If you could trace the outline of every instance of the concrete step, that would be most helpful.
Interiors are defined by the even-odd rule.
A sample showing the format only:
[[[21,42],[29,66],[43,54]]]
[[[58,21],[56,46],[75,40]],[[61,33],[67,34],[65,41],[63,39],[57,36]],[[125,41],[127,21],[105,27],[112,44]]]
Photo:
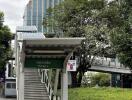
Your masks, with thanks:
[[[41,83],[40,82],[42,81],[36,82],[31,82],[33,83],[29,82],[25,82],[24,80],[26,86],[27,85],[36,85],[40,86],[41,85],[45,85]]]
[[[29,82],[25,82],[25,85],[35,84],[39,84],[40,82],[35,81],[37,82],[33,81],[27,81]]]
[[[43,92],[33,93],[35,92],[31,92],[29,93],[25,93],[24,96],[31,97],[43,97],[47,96],[47,94]]]
[[[41,97],[24,97],[24,100],[28,99],[35,100],[33,99],[38,100],[49,100],[49,97],[48,96],[45,96]]]
[[[36,100],[44,98],[42,99],[44,100],[47,99],[45,100],[49,99],[49,96],[31,96],[33,95],[29,96],[31,95],[27,95],[26,94],[25,99],[36,99]]]
[[[38,96],[28,95],[24,95],[25,98],[31,98],[29,99],[33,98],[37,100],[38,98],[42,99],[43,97],[43,100],[46,100],[44,98],[48,99],[50,97],[48,95],[42,96]]]
[[[42,89],[40,88],[44,89],[46,87],[40,86],[24,86],[24,88],[28,88],[33,89],[31,88],[37,89],[35,88]]]
[[[45,85],[43,84],[38,83],[40,84],[29,84],[25,83],[25,86],[29,86],[38,87],[45,87]]]
[[[47,90],[39,89],[32,89],[28,90],[25,90],[24,94],[25,93],[37,93],[35,94],[39,93],[44,92],[42,93],[47,94]]]
[[[24,81],[30,81],[28,82],[33,81],[34,81],[37,82],[35,81],[41,82],[41,80],[39,79],[24,79]]]
[[[23,73],[29,74],[31,73],[38,74],[39,74],[38,71],[27,71]]]
[[[27,71],[23,73],[29,74],[27,73],[31,74],[29,73],[39,74],[39,72],[37,71]]]
[[[33,89],[40,88],[45,89],[47,87],[43,86],[36,86],[28,85],[30,86],[27,85],[23,87],[26,88],[35,88]]]
[[[30,97],[32,98],[24,98],[24,100],[49,100],[49,97],[36,98]]]
[[[28,77],[35,76],[33,77],[38,76],[39,76],[39,74],[31,73],[27,73],[23,76],[30,76]]]
[[[37,82],[32,83],[29,82],[24,84],[26,86],[43,86],[43,84],[40,84],[40,82],[37,84],[36,85]]]
[[[37,69],[30,69],[26,68],[25,70],[24,68],[24,100],[49,100],[49,98],[46,87],[45,88],[44,84],[41,83],[41,77],[40,77]]]
[[[37,99],[35,100],[41,99],[46,100],[44,99],[49,100],[49,96],[32,96],[28,95],[26,96],[25,96],[24,100],[27,99]]]
[[[41,80],[41,78],[39,77],[28,77],[24,78],[24,80]]]
[[[24,93],[24,96],[28,95],[31,96],[36,96],[34,97],[39,96],[39,97],[42,96],[47,96],[48,94],[44,92],[35,92],[37,93],[33,92],[28,92]]]
[[[40,78],[40,76],[36,75],[32,76],[34,75],[25,75],[25,78]]]
[[[38,74],[38,71],[24,71],[24,73],[31,73]]]
[[[38,87],[34,87],[36,88],[32,87],[27,87],[29,88],[25,87],[23,88],[25,89],[29,89],[24,91],[33,90],[44,90],[46,88]]]
[[[23,80],[41,80],[41,78],[39,77],[27,77]]]
[[[40,81],[41,77],[33,77],[25,76],[25,81],[26,79],[30,80],[39,79]]]
[[[39,82],[40,83],[42,81],[38,80],[24,80],[25,84],[27,81],[27,83],[31,82],[36,83],[34,82]]]
[[[45,92],[47,95],[47,90],[41,89],[31,89],[29,90],[25,90],[26,94],[28,92],[37,92],[35,93],[40,92]],[[24,89],[25,89],[25,88],[24,87]]]
[[[27,75],[23,77],[27,78],[25,79],[30,78],[42,78],[38,76],[39,75],[31,76]]]

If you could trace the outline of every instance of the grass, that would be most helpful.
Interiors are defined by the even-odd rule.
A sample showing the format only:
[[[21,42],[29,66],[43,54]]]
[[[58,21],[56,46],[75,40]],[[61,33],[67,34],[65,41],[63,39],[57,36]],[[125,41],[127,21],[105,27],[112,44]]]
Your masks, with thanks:
[[[132,89],[128,89],[112,88],[76,88],[72,89],[69,89],[69,99],[67,100],[132,100]]]

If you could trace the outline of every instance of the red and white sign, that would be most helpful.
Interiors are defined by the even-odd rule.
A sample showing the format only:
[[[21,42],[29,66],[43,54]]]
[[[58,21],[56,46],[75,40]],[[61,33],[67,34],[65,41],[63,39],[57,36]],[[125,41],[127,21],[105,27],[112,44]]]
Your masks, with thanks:
[[[67,67],[67,71],[76,71],[76,60],[68,60]]]

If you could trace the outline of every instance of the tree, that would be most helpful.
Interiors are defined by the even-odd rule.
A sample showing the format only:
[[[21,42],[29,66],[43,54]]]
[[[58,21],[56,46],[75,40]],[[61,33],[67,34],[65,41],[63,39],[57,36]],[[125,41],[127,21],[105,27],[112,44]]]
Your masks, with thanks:
[[[130,0],[113,0],[108,4],[107,9],[103,10],[103,13],[100,14],[99,17],[104,18],[105,18],[105,21],[107,26],[109,30],[110,36],[111,45],[112,45],[116,53],[116,55],[122,64],[123,64],[127,67],[128,67],[132,69],[132,26],[131,28],[132,24],[132,1]]]
[[[125,66],[132,67],[132,37],[131,24],[132,6],[131,8],[132,2],[129,0],[114,0],[110,1],[104,0],[65,0],[65,1],[52,9],[51,7],[49,10],[48,16],[44,21],[44,25],[48,27],[58,36],[63,33],[63,36],[68,37],[84,37],[87,39],[86,40],[82,42],[82,44],[81,49],[78,49],[75,53],[74,51],[74,55],[71,59],[75,58],[76,55],[79,60],[79,66],[77,70],[77,72],[72,72],[72,76],[73,84],[78,84],[76,85],[80,86],[82,78],[82,77],[87,70],[91,67],[94,62],[95,58],[99,56],[103,56],[113,58],[118,57],[119,59]]]
[[[4,25],[3,24],[4,19],[4,15],[1,11],[0,13],[0,68],[4,67],[5,64],[8,57],[9,57],[10,53],[10,45],[11,37],[11,33],[8,27]]]
[[[117,53],[117,55],[121,63],[125,65],[125,66],[131,68],[132,70],[132,1],[130,0],[119,0],[117,1],[112,1],[114,2],[110,5],[112,6],[116,6],[117,8],[117,13],[113,16],[116,17],[117,15],[117,18],[115,19],[117,23],[117,25],[114,21],[112,24],[114,23],[114,27],[112,26],[111,36],[111,40],[113,45],[114,46]]]
[[[105,73],[96,73],[98,74],[94,74],[91,79],[92,83],[91,81],[92,86],[97,86],[95,85],[102,86],[110,86],[110,75]]]
[[[103,18],[99,17],[99,15],[101,15],[103,11],[106,7],[108,2],[107,2],[104,0],[65,0],[64,2],[56,6],[52,9],[48,9],[49,12],[47,16],[49,16],[48,17],[44,19],[44,26],[48,27],[50,31],[51,29],[56,35],[57,36],[63,36],[59,34],[63,34],[64,37],[84,37],[87,39],[86,40],[82,42],[82,48],[77,50],[78,51],[74,52],[74,56],[70,59],[75,59],[75,55],[79,60],[79,66],[77,70],[77,72],[72,72],[72,81],[73,86],[80,86],[81,84],[82,77],[87,70],[88,72],[89,67],[91,67],[93,63],[96,56],[110,56],[114,57],[114,53],[110,51],[112,51],[110,46],[109,35],[107,31],[109,31],[108,27],[106,27],[106,23]]]

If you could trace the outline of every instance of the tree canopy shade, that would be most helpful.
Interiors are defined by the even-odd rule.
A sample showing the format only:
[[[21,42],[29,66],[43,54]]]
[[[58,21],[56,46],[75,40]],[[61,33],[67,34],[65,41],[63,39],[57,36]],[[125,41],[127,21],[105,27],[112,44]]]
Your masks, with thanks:
[[[47,17],[44,19],[44,23],[43,23],[45,27],[48,27],[48,32],[52,32],[56,34],[56,36],[61,37],[59,36],[72,37],[85,37],[86,39],[82,44],[82,48],[75,52],[74,56],[78,56],[79,60],[79,66],[75,76],[78,75],[78,80],[76,80],[80,83],[82,76],[88,69],[92,64],[94,61],[95,57],[100,56],[110,57],[114,58],[118,56],[120,61],[125,65],[131,67],[132,67],[132,36],[131,31],[132,33],[131,26],[131,18],[132,12],[131,1],[129,0],[111,0],[113,1],[105,0],[65,0],[65,1],[58,5],[53,8],[49,8],[48,11]]]
[[[4,15],[1,11],[0,13],[0,68],[4,66],[7,58],[9,57],[10,51],[10,46],[11,34],[10,30],[7,26],[3,25],[4,17]]]
[[[130,67],[132,70],[132,1],[130,0],[120,0],[118,1],[113,1],[111,4],[112,7],[116,7],[116,9],[117,9],[113,19],[117,20],[115,21],[116,22],[112,21],[111,20],[111,25],[113,24],[111,32],[111,40],[117,52],[117,55],[119,59],[121,62],[122,63],[126,66]],[[112,17],[111,18],[112,20]],[[109,20],[110,22],[110,19]]]

